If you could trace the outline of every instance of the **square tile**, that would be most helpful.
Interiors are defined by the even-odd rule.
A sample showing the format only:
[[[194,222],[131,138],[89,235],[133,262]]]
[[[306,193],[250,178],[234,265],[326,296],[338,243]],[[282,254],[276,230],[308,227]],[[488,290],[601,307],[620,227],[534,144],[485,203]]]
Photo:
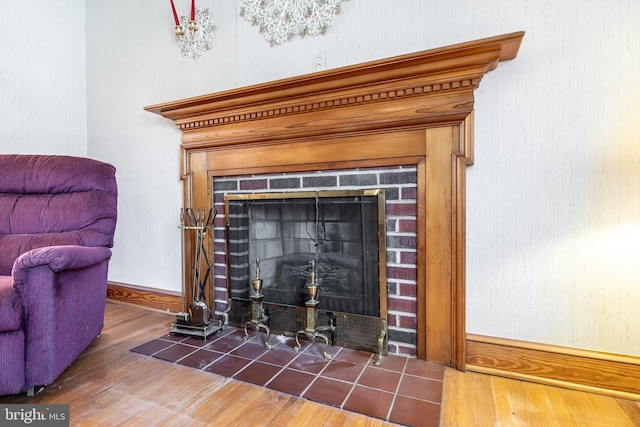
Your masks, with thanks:
[[[301,348],[299,352],[303,352],[307,354],[323,357],[325,352],[333,358],[340,349],[339,347],[328,345],[321,339],[316,340],[318,341],[311,342],[305,339],[300,339]],[[295,346],[295,339],[293,342]]]
[[[329,362],[322,357],[317,356],[303,353],[293,360],[288,366],[288,368],[297,370],[313,374],[318,374],[327,366]]]
[[[251,361],[247,359],[242,358],[230,355],[224,355],[224,356],[215,361],[214,363],[204,369],[205,371],[228,377],[233,377],[237,373],[248,365]]]
[[[238,340],[232,337],[225,336],[218,339],[203,348],[210,350],[214,350],[223,353],[228,353],[232,351],[244,343],[242,340]]]
[[[390,422],[411,426],[430,427],[438,427],[440,416],[440,405],[424,401],[401,396],[397,396],[389,419]]]
[[[182,342],[187,338],[181,335],[176,335],[169,333],[171,334],[164,335],[160,337],[159,338],[164,340],[176,342]]]
[[[442,383],[443,382],[404,374],[401,380],[398,392],[399,395],[415,398],[440,404],[442,397]]]
[[[412,360],[409,358],[404,356],[394,355],[382,356],[381,363],[376,367],[382,368],[387,370],[391,370],[399,372],[403,372],[408,360]],[[374,366],[375,358],[371,358],[373,359],[369,362],[370,366]]]
[[[297,345],[295,338],[291,337],[278,336],[274,339],[273,335],[270,340],[270,343],[275,343],[274,348],[281,349],[285,349],[290,351],[294,351],[297,355],[297,353],[294,349]],[[302,341],[301,343],[303,347],[308,344],[308,341]]]
[[[263,362],[268,363],[279,366],[284,366],[286,365],[299,355],[299,354],[290,349],[280,348],[273,348],[262,355],[257,359]]]
[[[175,343],[159,339],[155,339],[132,349],[130,351],[150,356],[160,351],[171,346]]]
[[[405,374],[427,378],[442,381],[444,377],[444,373],[445,369],[444,365],[442,365],[417,359],[408,359]]]
[[[197,369],[203,369],[209,365],[216,360],[223,356],[223,354],[218,352],[205,350],[203,349],[199,349],[194,352],[180,360],[177,363],[181,365],[186,366]]]
[[[371,388],[396,393],[402,376],[400,372],[392,371],[384,369],[368,366],[358,380],[358,384]]]
[[[238,373],[234,378],[235,379],[262,386],[265,384],[279,372],[282,368],[272,365],[259,362],[254,362],[245,369]]]
[[[256,359],[268,350],[262,345],[251,342],[247,342],[240,346],[230,352],[230,354],[241,357],[249,359]]]
[[[333,358],[335,360],[340,360],[360,364],[367,364],[371,360],[372,354],[371,352],[362,351],[344,347],[342,347]]]
[[[185,345],[178,343],[154,354],[154,357],[163,360],[174,362],[190,354],[197,350],[195,347]]]
[[[345,381],[354,382],[359,376],[362,372],[365,366],[338,360],[332,360],[326,368],[322,371],[321,376],[329,378],[337,379]]]
[[[182,341],[183,344],[187,344],[196,347],[204,347],[212,343],[213,339],[205,340],[201,338],[192,337],[188,337]]]
[[[338,407],[341,407],[347,396],[353,387],[352,383],[330,379],[328,378],[318,377],[311,385],[308,390],[304,393],[303,397],[314,401]]]
[[[244,329],[228,327],[208,340],[203,340],[196,337],[182,337],[166,335],[136,347],[131,351],[231,378],[374,417],[405,425],[438,426],[445,366],[397,355],[383,356],[379,366],[373,365],[378,356],[370,352],[338,347],[327,346],[321,341],[311,342],[303,339],[300,352],[292,351],[296,340],[290,337],[272,336],[272,350],[266,350],[259,336],[255,334],[244,342]],[[332,360],[325,360],[322,355],[325,350],[333,356]]]
[[[283,392],[297,396],[300,396],[303,392],[316,377],[310,374],[294,370],[285,369],[269,382],[265,386],[271,389]]]
[[[244,341],[260,344],[264,347],[264,345],[267,340],[267,334],[262,330],[256,333],[255,329],[248,329],[248,338]],[[273,337],[269,336],[269,343],[273,346],[277,345],[277,341]],[[244,331],[242,334],[244,339]]]
[[[366,387],[356,386],[345,403],[343,409],[359,413],[386,420],[390,409],[394,399],[394,394],[379,390],[370,389]]]
[[[221,338],[225,338],[236,341],[240,342],[244,342],[245,340],[244,328],[231,328],[223,335],[221,335]]]

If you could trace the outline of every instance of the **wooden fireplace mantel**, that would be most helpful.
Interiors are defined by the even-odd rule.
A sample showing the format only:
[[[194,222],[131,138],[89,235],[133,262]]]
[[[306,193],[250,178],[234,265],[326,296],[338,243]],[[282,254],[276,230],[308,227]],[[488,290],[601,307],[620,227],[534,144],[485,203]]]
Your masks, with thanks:
[[[419,358],[446,364],[463,370],[465,362],[465,168],[473,162],[472,140],[474,92],[484,75],[497,67],[499,61],[515,59],[525,32],[517,32],[454,45],[191,98],[149,106],[144,109],[171,119],[182,132],[183,171],[185,206],[210,206],[211,177],[216,176],[407,165],[416,165],[418,170],[417,279],[417,353]]]

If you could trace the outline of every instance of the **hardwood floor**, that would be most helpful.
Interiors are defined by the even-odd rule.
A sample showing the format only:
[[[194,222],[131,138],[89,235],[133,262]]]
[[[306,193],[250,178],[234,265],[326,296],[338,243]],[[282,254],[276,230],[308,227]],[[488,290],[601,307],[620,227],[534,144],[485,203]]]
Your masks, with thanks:
[[[511,427],[526,426],[590,427],[601,426],[605,427],[640,426],[640,402],[632,401],[577,391],[469,372],[463,373],[449,368],[445,375],[441,419],[441,426],[507,426]]]
[[[15,403],[59,403],[70,404],[71,426],[100,426],[104,425],[185,426],[389,426],[393,424],[252,385],[132,353],[130,349],[166,333],[173,318],[165,314],[123,305],[108,303],[103,333],[56,381],[32,398],[21,395],[0,397],[0,404]],[[640,426],[640,403],[626,400],[478,374],[447,369],[445,377],[441,422],[443,426]]]

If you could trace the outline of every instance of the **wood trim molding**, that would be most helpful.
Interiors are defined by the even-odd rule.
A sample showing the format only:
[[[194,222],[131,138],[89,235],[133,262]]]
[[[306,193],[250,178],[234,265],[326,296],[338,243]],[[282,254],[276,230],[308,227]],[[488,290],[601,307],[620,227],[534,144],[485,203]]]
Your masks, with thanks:
[[[180,312],[182,308],[182,303],[181,294],[178,292],[162,290],[134,285],[119,283],[110,281],[107,285],[107,299],[116,302],[135,305],[136,306],[157,310],[165,312],[176,313]]]
[[[185,206],[211,207],[212,176],[225,176],[387,166],[416,165],[418,169],[417,202],[418,214],[417,235],[417,354],[419,358],[442,363],[461,369],[465,367],[465,261],[466,177],[464,169],[473,162],[472,124],[473,120],[474,91],[485,74],[498,66],[498,62],[515,58],[525,34],[518,32],[336,69],[149,106],[144,109],[171,120],[182,132],[182,171]],[[185,282],[190,283],[190,269],[185,268]],[[187,243],[186,254],[191,253]]]
[[[326,134],[326,119],[331,118],[332,132],[383,129],[393,127],[463,120],[473,109],[473,96],[468,96],[476,89],[484,75],[497,67],[499,61],[515,59],[525,32],[507,34],[425,51],[320,72],[316,73],[149,106],[145,110],[158,114],[173,121],[183,133],[183,144],[192,148],[218,146],[260,140],[272,140]],[[250,125],[267,118],[272,123],[268,129]],[[311,114],[321,120],[304,120]],[[365,116],[361,114],[364,107],[370,112]],[[203,129],[207,132],[194,132]]]
[[[640,401],[640,357],[628,356],[545,344],[468,334],[467,341],[466,369],[476,372],[596,393]]]

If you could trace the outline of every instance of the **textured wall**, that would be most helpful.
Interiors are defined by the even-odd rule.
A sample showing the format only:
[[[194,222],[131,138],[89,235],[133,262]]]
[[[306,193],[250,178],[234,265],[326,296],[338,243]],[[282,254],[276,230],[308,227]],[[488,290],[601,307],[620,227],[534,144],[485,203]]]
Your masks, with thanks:
[[[83,0],[39,1],[27,0],[18,2],[0,1],[0,14],[3,24],[0,33],[0,153],[64,154],[81,156],[86,154],[86,85],[85,54],[85,4]]]
[[[349,0],[325,36],[299,38],[280,46],[270,47],[255,28],[238,16],[239,1],[197,0],[213,10],[217,28],[213,48],[197,61],[180,57],[173,39],[170,2],[109,0],[94,0],[86,3],[88,155],[112,161],[117,167],[121,188],[120,215],[110,280],[176,290],[180,289],[178,214],[181,203],[179,175],[179,133],[169,121],[141,110],[147,105],[311,72],[313,53],[325,52],[327,68],[331,68],[521,30],[527,33],[518,57],[487,75],[476,92],[475,164],[468,169],[467,330],[474,333],[629,354],[640,355],[640,274],[639,270],[640,236],[640,86],[636,81],[640,71],[640,3],[636,0],[566,2],[511,0],[425,2],[421,0]],[[56,67],[58,56],[46,55],[46,67]],[[57,26],[75,25],[72,17],[63,16]],[[189,2],[177,0],[177,7],[185,12]],[[21,53],[21,60],[25,62],[34,55]]]

